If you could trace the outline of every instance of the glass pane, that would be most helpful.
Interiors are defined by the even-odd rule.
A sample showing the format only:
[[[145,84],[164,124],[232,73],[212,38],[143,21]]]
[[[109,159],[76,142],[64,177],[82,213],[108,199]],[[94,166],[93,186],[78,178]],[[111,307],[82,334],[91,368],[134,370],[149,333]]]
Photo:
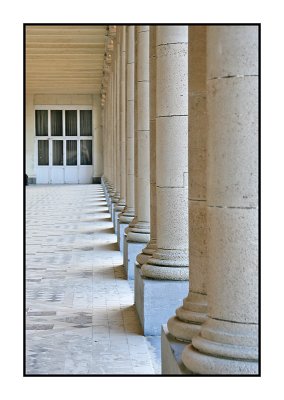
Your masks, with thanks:
[[[63,165],[63,140],[53,140],[53,165],[55,166],[59,166]]]
[[[80,143],[80,149],[81,161],[81,165],[92,165],[92,140],[81,140]]]
[[[46,110],[36,110],[35,113],[35,122],[36,132],[36,136],[48,136],[48,111]]]
[[[77,164],[77,140],[67,140],[66,143],[66,164],[70,166],[78,165]]]
[[[77,111],[75,110],[66,110],[65,113],[65,128],[66,136],[77,136]]]
[[[92,110],[81,110],[80,113],[80,135],[83,136],[92,136]]]
[[[49,141],[47,140],[39,140],[38,143],[38,165],[41,166],[48,166],[49,164]]]
[[[63,134],[62,129],[63,131],[62,114],[62,110],[51,110],[51,135],[54,136],[62,136]]]

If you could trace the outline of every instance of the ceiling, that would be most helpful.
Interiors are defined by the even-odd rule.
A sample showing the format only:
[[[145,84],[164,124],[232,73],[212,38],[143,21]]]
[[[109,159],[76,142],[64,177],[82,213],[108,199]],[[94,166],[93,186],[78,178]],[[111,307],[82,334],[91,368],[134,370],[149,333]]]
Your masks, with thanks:
[[[100,92],[103,70],[105,47],[105,42],[107,31],[107,26],[94,26],[90,25],[76,26],[66,26],[62,25],[50,26],[30,26],[26,25],[26,89],[27,93],[49,94],[95,94]]]

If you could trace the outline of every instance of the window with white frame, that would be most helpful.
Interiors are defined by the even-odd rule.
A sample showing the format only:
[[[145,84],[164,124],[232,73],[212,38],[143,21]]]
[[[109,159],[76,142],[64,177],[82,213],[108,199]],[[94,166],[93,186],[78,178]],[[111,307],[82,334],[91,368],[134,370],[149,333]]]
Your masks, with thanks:
[[[36,106],[35,115],[35,135],[37,143],[37,166],[81,166],[92,165],[92,111],[91,106]]]

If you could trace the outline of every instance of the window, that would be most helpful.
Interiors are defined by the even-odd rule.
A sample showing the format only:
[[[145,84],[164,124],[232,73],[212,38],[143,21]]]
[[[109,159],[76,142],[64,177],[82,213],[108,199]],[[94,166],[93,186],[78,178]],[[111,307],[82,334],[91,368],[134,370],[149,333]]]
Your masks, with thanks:
[[[73,166],[92,166],[92,111],[90,106],[71,105],[61,106],[54,105],[46,106],[39,105],[35,112],[36,157],[37,155],[38,166],[58,167],[59,166],[66,167]],[[77,173],[75,168],[69,168],[68,173],[74,172],[74,174],[81,172],[79,167]],[[84,171],[89,171],[91,168],[83,168]]]
[[[76,166],[77,164],[77,140],[67,140],[66,143],[66,165],[71,166]]]
[[[36,110],[35,115],[35,120],[36,136],[47,136],[48,134],[48,111],[46,110]]]
[[[62,110],[51,110],[51,136],[62,136],[63,134],[63,127],[62,114]]]
[[[90,110],[81,110],[80,113],[80,135],[83,136],[92,136],[92,111]]]
[[[68,136],[77,136],[77,110],[66,110],[65,113],[65,135]]]
[[[62,166],[63,164],[63,140],[53,140],[53,166]]]
[[[38,165],[41,166],[48,166],[49,164],[49,144],[48,140],[38,140]]]
[[[80,151],[81,161],[81,165],[92,165],[92,141],[90,140],[81,140],[80,143]]]

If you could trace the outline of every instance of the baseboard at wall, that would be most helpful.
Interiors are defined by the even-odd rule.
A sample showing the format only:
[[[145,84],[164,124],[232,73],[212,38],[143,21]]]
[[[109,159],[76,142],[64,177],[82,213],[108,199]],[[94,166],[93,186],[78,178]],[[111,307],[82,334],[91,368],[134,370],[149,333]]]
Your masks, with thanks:
[[[101,184],[101,177],[93,177],[92,179],[92,183],[95,184]]]
[[[28,177],[28,184],[36,184],[36,177]]]

